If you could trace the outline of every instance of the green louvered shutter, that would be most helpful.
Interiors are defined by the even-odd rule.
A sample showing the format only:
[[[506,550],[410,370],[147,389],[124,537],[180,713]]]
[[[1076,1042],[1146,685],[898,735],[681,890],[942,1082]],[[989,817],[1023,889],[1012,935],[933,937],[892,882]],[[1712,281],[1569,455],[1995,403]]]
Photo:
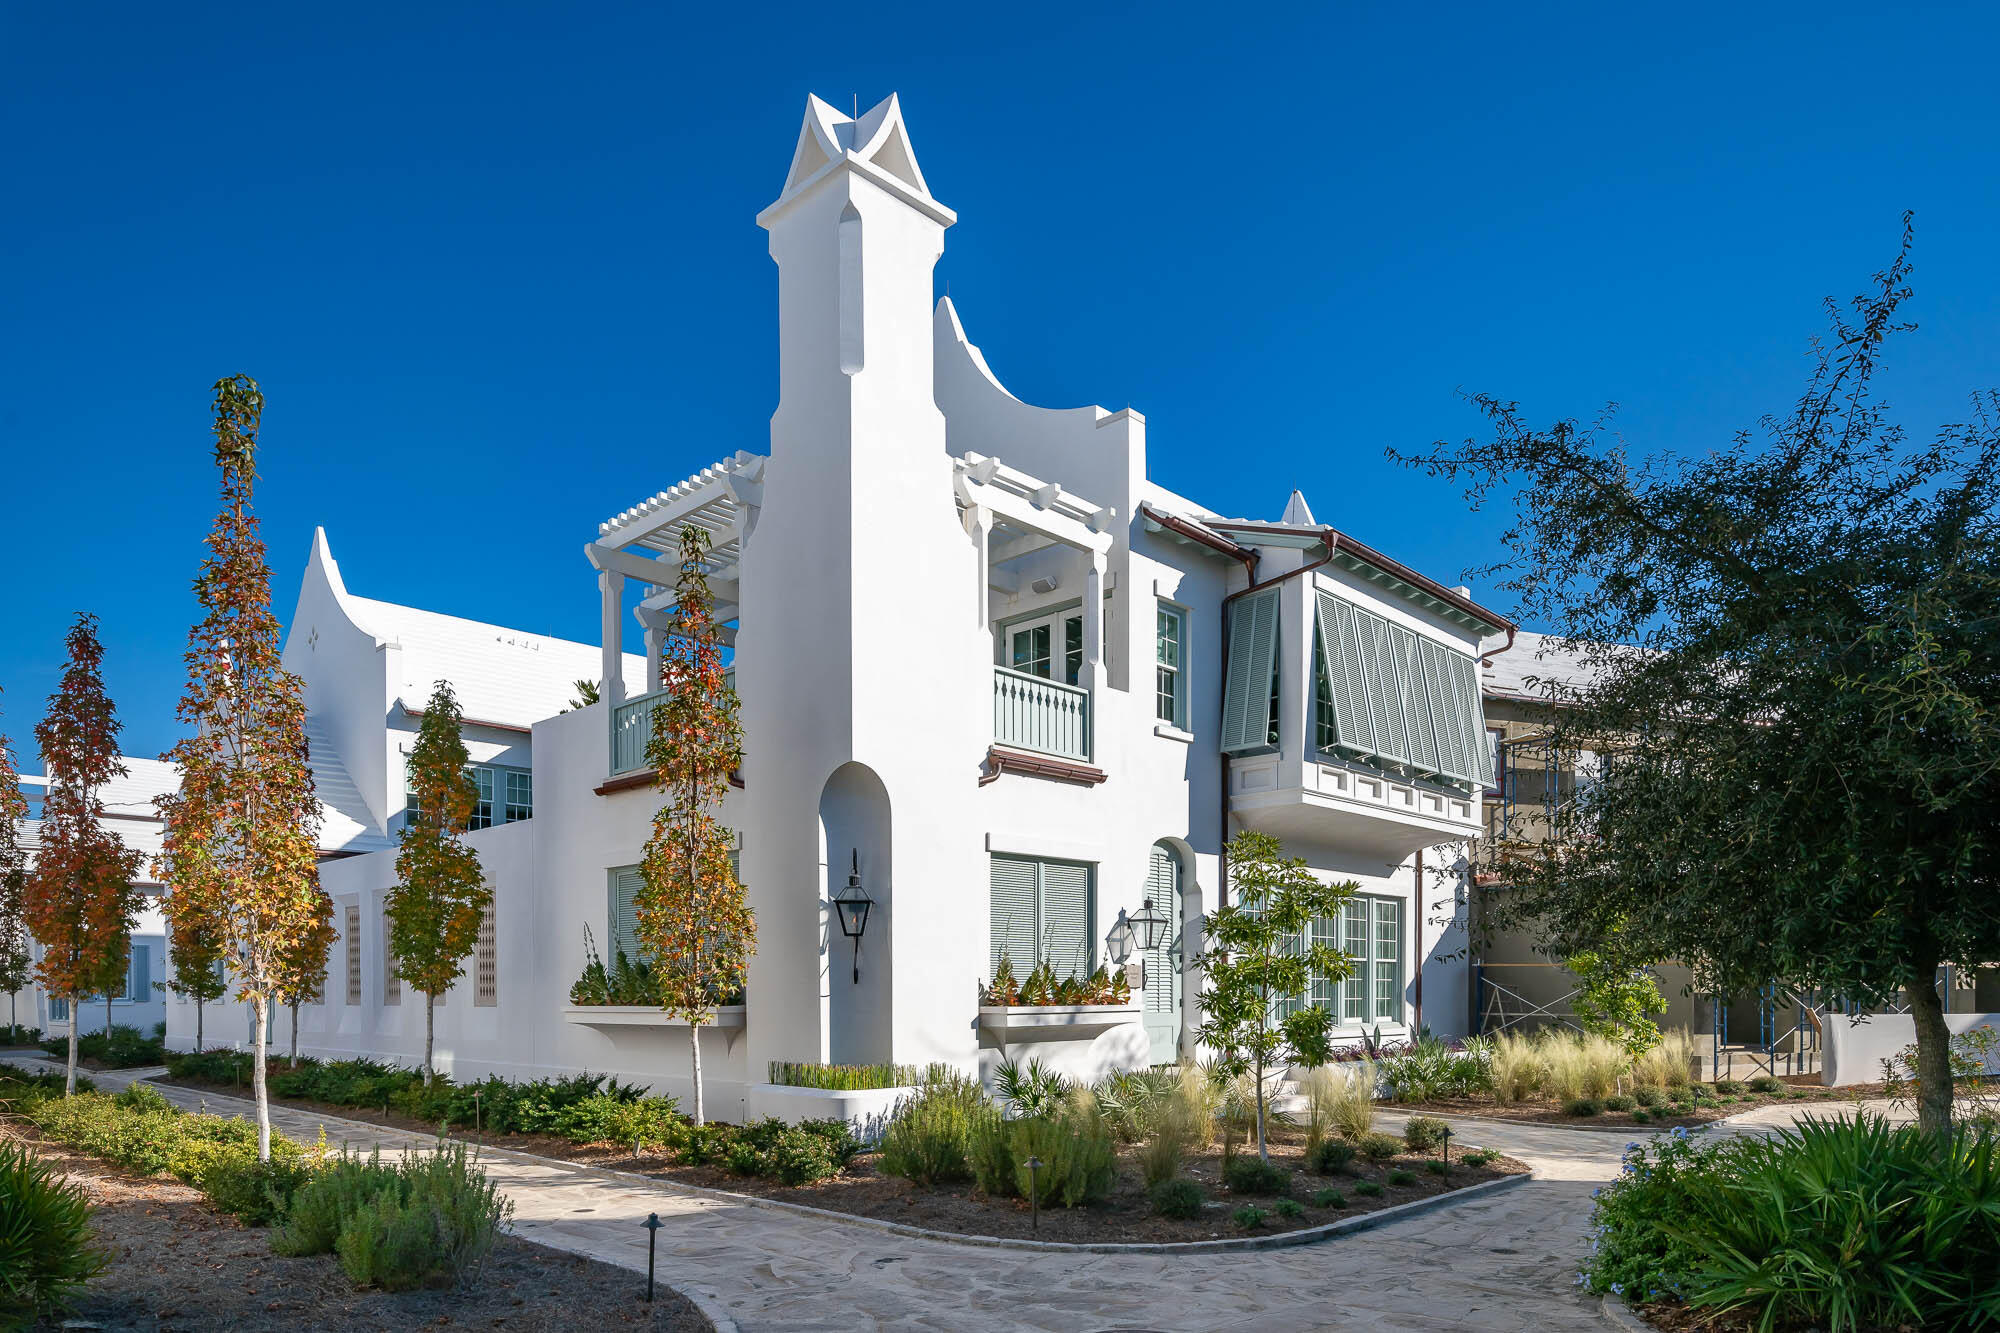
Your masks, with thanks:
[[[1337,743],[1344,748],[1371,755],[1376,750],[1377,732],[1371,703],[1370,674],[1361,639],[1358,610],[1346,601],[1321,594],[1322,623],[1331,623],[1331,642],[1325,645],[1335,702]]]
[[[1440,750],[1431,693],[1427,687],[1426,656],[1430,643],[1413,632],[1399,628],[1397,632],[1405,711],[1408,726],[1410,763],[1424,772],[1439,772]]]
[[[1221,749],[1228,754],[1269,745],[1270,703],[1276,663],[1279,613],[1278,590],[1269,589],[1240,599],[1233,606],[1230,617]]]
[[[1044,860],[1041,864],[1041,919],[1043,938],[1043,956],[1049,961],[1057,978],[1086,976],[1090,973],[1092,953],[1091,877],[1089,865]]]
[[[1007,955],[1017,982],[1024,980],[1037,961],[1038,921],[1038,863],[1032,859],[996,854],[991,859],[989,960],[988,979],[997,971],[1003,950]]]
[[[1178,1012],[1180,1005],[1178,980],[1181,951],[1181,898],[1179,886],[1179,861],[1167,848],[1156,845],[1151,849],[1145,894],[1168,922],[1160,944],[1145,954],[1145,1010],[1158,1013]]]
[[[1382,618],[1358,611],[1365,662],[1370,670],[1369,682],[1371,709],[1376,721],[1376,755],[1392,762],[1406,762],[1408,758],[1407,724],[1401,699],[1400,667],[1392,627]]]
[[[137,1004],[150,1001],[152,988],[151,965],[151,949],[149,945],[135,943],[131,945],[130,974],[128,985],[128,998]]]
[[[631,961],[638,962],[640,955],[636,899],[643,881],[638,866],[613,868],[608,873],[607,947],[602,958],[607,968],[613,966],[618,952],[622,950]]]
[[[1487,743],[1482,697],[1479,685],[1477,661],[1471,655],[1449,654],[1449,674],[1455,684],[1455,691],[1459,704],[1458,716],[1468,758],[1464,774],[1479,786],[1490,786],[1494,780],[1492,751]]]
[[[1433,753],[1427,766],[1431,771],[1448,776],[1463,776],[1465,758],[1462,752],[1462,733],[1452,692],[1446,650],[1427,638],[1419,642],[1419,668],[1417,698],[1430,725],[1433,738]]]

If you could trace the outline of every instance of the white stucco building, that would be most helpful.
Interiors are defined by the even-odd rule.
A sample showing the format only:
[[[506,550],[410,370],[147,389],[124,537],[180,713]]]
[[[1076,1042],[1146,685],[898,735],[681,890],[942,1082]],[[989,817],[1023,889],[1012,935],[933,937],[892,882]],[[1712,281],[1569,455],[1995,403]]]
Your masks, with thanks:
[[[1274,519],[1231,520],[1148,479],[1145,418],[1133,410],[1035,408],[1007,392],[935,283],[951,212],[930,191],[894,97],[854,120],[812,99],[775,199],[757,216],[778,269],[779,402],[762,441],[614,513],[584,545],[601,604],[602,644],[573,644],[350,596],[323,537],[316,538],[285,660],[305,677],[322,796],[341,822],[321,871],[341,928],[324,999],[301,1015],[303,1050],[415,1057],[424,1016],[384,970],[382,899],[390,884],[414,715],[439,677],[457,686],[488,806],[471,834],[496,890],[492,929],[436,1018],[440,1064],[459,1073],[608,1072],[687,1095],[687,1032],[650,1015],[571,1007],[587,928],[604,954],[629,937],[631,877],[659,799],[642,767],[662,623],[687,523],[713,534],[713,575],[732,644],[747,754],[721,817],[735,831],[759,934],[743,1004],[702,1037],[715,1114],[770,1110],[769,1061],[942,1061],[990,1070],[1004,1050],[1086,1074],[1171,1059],[1193,1047],[1200,915],[1218,903],[1220,845],[1237,828],[1268,830],[1325,876],[1358,879],[1365,895],[1325,935],[1361,959],[1355,980],[1305,997],[1333,1008],[1345,1035],[1460,1029],[1470,1008],[1453,898],[1489,768],[1475,662],[1481,638],[1512,629],[1502,617],[1325,524],[1273,478]],[[1144,983],[1124,1012],[982,1014],[977,995],[1004,947],[1020,974],[1042,958],[1079,973],[1106,961],[1106,931],[1150,896],[1172,917],[1171,938],[1131,970]],[[874,907],[856,960],[827,907],[855,862]],[[188,1044],[192,1008],[169,1004],[170,1041]],[[578,676],[599,682],[601,702],[567,711]]]

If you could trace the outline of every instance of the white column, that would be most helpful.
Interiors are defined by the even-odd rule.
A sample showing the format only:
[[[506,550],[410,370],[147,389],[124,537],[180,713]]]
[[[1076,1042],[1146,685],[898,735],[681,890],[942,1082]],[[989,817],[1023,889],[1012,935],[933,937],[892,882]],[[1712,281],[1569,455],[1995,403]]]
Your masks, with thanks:
[[[601,599],[602,678],[600,684],[600,698],[614,709],[625,701],[622,671],[623,596],[624,576],[611,570],[601,570],[598,577]]]
[[[1104,584],[1107,562],[1105,553],[1092,550],[1089,554],[1089,563],[1083,598],[1084,668],[1082,683],[1095,692],[1100,692],[1105,688],[1104,649]]]
[[[991,511],[984,506],[973,506],[968,513],[968,526],[976,549],[975,586],[976,623],[983,633],[990,632],[990,570],[989,565],[990,551]]]
[[[666,637],[665,628],[656,621],[647,623],[644,635],[645,651],[647,659],[646,678],[646,690],[650,693],[662,689],[662,653]]]

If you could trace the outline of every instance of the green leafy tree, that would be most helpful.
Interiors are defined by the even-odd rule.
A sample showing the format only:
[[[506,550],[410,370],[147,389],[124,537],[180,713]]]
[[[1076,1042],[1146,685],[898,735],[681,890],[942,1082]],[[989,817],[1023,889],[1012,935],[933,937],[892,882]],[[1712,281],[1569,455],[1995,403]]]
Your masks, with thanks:
[[[321,815],[309,762],[302,681],[282,666],[279,622],[271,610],[270,571],[253,506],[257,440],[264,398],[254,380],[236,375],[214,385],[214,456],[221,480],[221,509],[206,540],[208,551],[193,585],[202,616],[192,628],[185,660],[189,678],[177,712],[188,733],[166,757],[180,767],[180,788],[157,802],[165,824],[157,874],[174,888],[165,901],[171,920],[217,933],[241,999],[250,1005],[253,1018],[253,1080],[260,1161],[271,1157],[267,1064],[271,1006],[288,980],[306,969],[308,951],[332,909],[317,877],[317,836]],[[324,969],[324,949],[312,964]]]
[[[464,962],[476,945],[480,924],[493,899],[476,853],[460,836],[470,823],[479,796],[468,770],[470,759],[461,734],[461,710],[449,682],[436,682],[409,760],[409,785],[415,799],[402,830],[396,867],[398,882],[390,891],[385,905],[397,975],[426,996],[425,1044],[422,1073],[432,1075],[435,1000],[462,976]]]
[[[161,902],[166,921],[168,954],[173,973],[163,984],[167,990],[195,1003],[196,1027],[195,1050],[203,1050],[205,1039],[205,1005],[227,995],[224,924],[218,917],[206,913],[203,901],[178,902],[175,889],[168,885]]]
[[[1499,572],[1527,618],[1550,624],[1587,663],[1584,680],[1550,688],[1555,744],[1603,754],[1602,767],[1557,814],[1550,851],[1508,868],[1517,891],[1494,919],[1543,920],[1555,957],[1595,953],[1608,968],[1681,960],[1716,994],[1773,982],[1875,1006],[1907,998],[1918,1036],[1919,1119],[1935,1131],[1950,1124],[1949,1034],[1936,981],[1941,966],[1979,967],[2000,956],[1995,820],[2000,787],[2000,537],[1995,520],[2000,468],[2000,396],[1981,395],[1967,421],[1918,441],[1891,424],[1871,384],[1886,342],[1903,331],[1910,247],[1907,218],[1901,253],[1850,308],[1827,304],[1832,326],[1797,404],[1708,452],[1661,453],[1636,462],[1603,422],[1531,426],[1512,402],[1478,397],[1491,437],[1405,459],[1514,509]]]
[[[1635,1057],[1659,1044],[1662,1035],[1655,1018],[1668,1008],[1653,971],[1615,961],[1615,956],[1586,950],[1564,960],[1564,966],[1577,978],[1578,988],[1571,1004],[1574,1015],[1585,1031],[1619,1043]]]
[[[48,775],[39,846],[24,898],[26,922],[43,952],[36,971],[47,992],[67,998],[70,1016],[65,1094],[74,1092],[81,999],[104,985],[110,973],[122,972],[132,924],[143,896],[133,885],[141,859],[106,827],[101,790],[106,782],[127,772],[118,755],[119,722],[101,679],[103,652],[93,615],[80,614],[67,637],[68,661],[36,734]]]
[[[1286,858],[1279,840],[1260,832],[1242,831],[1226,847],[1232,899],[1204,918],[1205,948],[1200,960],[1207,988],[1202,997],[1203,1017],[1197,1033],[1204,1044],[1220,1052],[1215,1071],[1224,1076],[1251,1075],[1259,1155],[1267,1161],[1267,1078],[1281,1062],[1314,1068],[1330,1059],[1333,1013],[1312,1003],[1298,1003],[1280,1017],[1280,1003],[1304,997],[1315,974],[1340,982],[1351,974],[1352,959],[1312,937],[1314,920],[1336,917],[1359,887],[1353,882],[1323,882],[1299,858]]]
[[[714,816],[742,759],[742,739],[736,694],[726,677],[705,567],[708,534],[690,523],[683,530],[677,600],[663,648],[662,691],[655,704],[647,757],[665,798],[645,848],[636,905],[639,939],[650,956],[667,1012],[690,1023],[695,1124],[704,1122],[700,1029],[720,1003],[741,990],[755,941],[755,921],[731,858],[731,835]]]
[[[10,1001],[10,1027],[18,1028],[18,992],[28,986],[33,978],[33,961],[24,909],[27,870],[25,849],[20,839],[21,823],[28,816],[28,805],[20,786],[18,765],[8,737],[0,732],[0,988],[8,992]]]

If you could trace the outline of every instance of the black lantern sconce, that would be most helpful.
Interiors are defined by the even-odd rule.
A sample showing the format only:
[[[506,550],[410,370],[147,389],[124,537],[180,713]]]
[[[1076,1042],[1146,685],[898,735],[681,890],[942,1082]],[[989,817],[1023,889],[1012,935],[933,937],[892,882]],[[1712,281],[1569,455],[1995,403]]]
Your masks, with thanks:
[[[853,981],[858,983],[858,950],[874,901],[865,891],[858,873],[858,848],[853,851],[852,868],[845,887],[833,898],[832,904],[837,912],[842,934],[853,941]]]
[[[1121,908],[1114,924],[1106,937],[1108,953],[1114,964],[1123,966],[1135,951],[1152,952],[1165,939],[1168,925],[1165,915],[1158,910],[1151,899],[1146,898],[1139,912],[1130,916]]]

